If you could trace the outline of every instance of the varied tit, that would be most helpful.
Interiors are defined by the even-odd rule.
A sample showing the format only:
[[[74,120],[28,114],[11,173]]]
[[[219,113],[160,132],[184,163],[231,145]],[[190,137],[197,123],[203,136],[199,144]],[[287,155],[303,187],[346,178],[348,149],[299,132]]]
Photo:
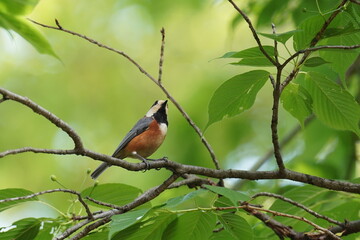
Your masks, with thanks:
[[[167,100],[157,100],[143,118],[140,119],[135,125],[127,134],[121,142],[113,154],[112,157],[123,159],[128,157],[133,158],[140,159],[148,165],[146,158],[153,154],[160,146],[164,140],[166,135],[168,126],[167,115],[168,108],[167,105]],[[112,165],[104,162],[91,174],[91,178],[95,179],[106,169]]]

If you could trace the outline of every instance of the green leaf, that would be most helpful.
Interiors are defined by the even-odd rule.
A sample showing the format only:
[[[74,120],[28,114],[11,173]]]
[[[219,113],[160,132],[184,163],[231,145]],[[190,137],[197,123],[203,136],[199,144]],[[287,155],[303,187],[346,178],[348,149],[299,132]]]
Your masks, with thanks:
[[[139,189],[130,185],[122,184],[111,183],[105,184],[98,185],[94,188],[90,187],[81,192],[81,195],[85,197],[88,196],[97,200],[100,201],[113,204],[120,206],[131,202],[143,192]],[[96,204],[90,201],[89,204],[99,207],[103,207]]]
[[[8,231],[4,232],[0,232],[0,239],[5,240],[32,240],[35,238],[39,231],[41,221],[35,218],[26,218],[15,222],[12,225],[13,228]]]
[[[282,43],[284,44],[297,32],[302,30],[291,30],[293,31],[288,31],[288,32],[272,34],[262,33],[257,33],[260,35],[264,36],[264,37],[272,39]]]
[[[343,50],[339,49],[339,51],[320,51],[319,53],[322,58],[327,61],[333,63],[329,66],[333,69],[332,70],[338,73],[345,87],[346,86],[345,79],[346,72],[350,66],[354,63],[360,52],[360,49],[348,50]],[[359,44],[360,40],[360,32],[353,32],[349,33],[340,35],[326,39],[323,44],[328,45],[336,45],[349,46]],[[339,28],[343,26],[346,26],[354,24],[351,16],[347,12],[342,12],[336,17],[330,25],[330,27],[335,28]]]
[[[53,239],[54,237],[53,233],[55,232],[53,230],[56,228],[58,228],[60,223],[56,220],[54,218],[54,221],[52,221],[46,220],[41,223],[41,228],[40,226],[39,232],[35,238],[35,240],[46,240]]]
[[[309,185],[293,188],[287,192],[282,195],[294,201],[302,204],[311,209],[320,213],[319,209],[321,206],[320,202],[326,200],[324,199],[329,199],[329,194],[331,194],[331,191]],[[277,199],[273,204],[270,209],[276,211],[302,217],[306,217],[309,221],[314,221],[315,217],[307,213],[302,209],[287,202]],[[311,230],[311,226],[303,222],[294,219],[288,218],[279,218],[283,224],[291,226],[298,231],[307,231]]]
[[[158,212],[157,215],[144,222],[133,225],[121,231],[114,235],[111,239],[114,240],[124,240],[122,239],[131,240],[145,240],[162,239],[164,231],[171,222],[176,218],[176,214],[169,212]]]
[[[324,23],[324,18],[321,16],[315,16],[305,19],[298,27],[299,31],[295,32],[293,39],[294,41],[294,49],[297,51],[310,47],[310,43],[311,41],[319,31]]]
[[[164,208],[169,209],[183,209],[199,207],[208,207],[212,206],[214,202],[217,198],[216,194],[215,194],[210,191],[202,189],[199,189],[199,190],[191,192],[183,196],[179,196],[168,200]]]
[[[304,64],[304,66],[309,67],[316,67],[327,63],[331,63],[327,61],[326,62],[323,58],[319,57],[314,57],[307,59]]]
[[[185,239],[187,240],[191,240],[208,239],[211,235],[216,223],[216,217],[213,213],[209,212],[197,211],[189,212],[185,213],[179,217],[169,225],[164,234],[162,239],[181,240]]]
[[[138,222],[148,213],[150,209],[139,209],[141,210],[132,211],[128,212],[118,215],[113,216],[112,219],[110,226],[109,237],[111,240],[111,237],[115,235],[117,233],[129,227]]]
[[[213,233],[210,238],[209,240],[236,240],[239,238],[234,237],[227,231],[226,231],[222,230],[224,231],[214,232]],[[241,239],[244,240],[246,239]]]
[[[255,70],[238,75],[230,79],[225,82],[216,90],[211,99],[209,105],[208,109],[209,119],[205,129],[212,124],[223,119],[225,117],[232,117],[237,115],[250,108],[253,104],[255,100],[257,93],[261,89],[268,79],[269,74],[267,71],[259,70]]]
[[[261,51],[259,47],[253,47],[237,52],[229,52],[223,55],[221,58],[254,58],[265,57],[263,53]],[[263,47],[265,51],[266,52],[267,52],[269,56],[274,56],[274,54],[275,50],[273,46],[269,46],[265,45]]]
[[[307,117],[312,113],[312,106],[311,108],[312,100],[310,94],[301,85],[294,83],[289,83],[283,91],[281,95],[281,99],[284,109],[287,111],[300,122],[301,125],[304,126],[304,122]]]
[[[219,215],[218,218],[224,227],[226,232],[228,232],[232,237],[232,239],[242,240],[247,239],[245,240],[249,240],[253,239],[253,234],[251,226],[248,223],[245,219],[233,213],[224,213],[226,214]]]
[[[259,66],[267,67],[271,67],[275,66],[270,62],[270,60],[265,57],[255,57],[253,58],[245,58],[239,61],[240,62],[230,63],[233,65],[250,66],[261,67]]]
[[[0,12],[9,13],[7,14],[14,15],[24,15],[30,13],[38,3],[40,1],[38,0],[1,0],[0,3]]]
[[[325,189],[321,189],[321,188],[309,185],[305,185],[307,186],[302,186],[294,188],[284,193],[283,196],[302,204],[310,208],[311,208],[312,205],[317,203],[319,199],[322,199],[325,193],[326,194],[330,192],[330,191]],[[300,215],[303,211],[302,209],[289,203],[283,201],[279,199],[277,199],[273,204],[270,209],[273,210],[290,214]]]
[[[1,26],[8,30],[12,30],[19,34],[21,36],[31,44],[39,53],[46,54],[50,55],[58,59],[60,59],[59,58],[53,50],[50,44],[40,32],[32,26],[31,26],[29,22],[24,20],[21,18],[5,14],[0,12],[0,26]]]
[[[326,29],[323,35],[323,38],[328,38],[338,36],[344,36],[350,34],[356,33],[360,31],[360,29],[356,29],[353,25],[352,23],[348,22],[344,23],[346,24],[345,26],[343,25],[335,27],[334,28],[330,27]],[[343,13],[337,16],[337,18],[341,18],[343,16],[342,14],[346,14],[348,13]],[[349,17],[350,19],[350,16]]]
[[[15,188],[7,188],[9,189],[4,189],[0,190],[0,200],[2,200],[10,198],[20,197],[30,195],[34,193],[30,191],[25,189]],[[37,201],[38,199],[37,197],[33,197],[35,198],[20,200],[4,202],[0,202],[0,212],[10,208],[20,203],[30,201]]]
[[[237,191],[233,190],[223,187],[213,186],[209,185],[205,185],[206,188],[214,192],[227,198],[231,200],[234,205],[234,206],[238,206],[238,202],[241,201],[246,201],[250,199],[247,195],[244,194]]]
[[[88,234],[88,235],[81,239],[86,240],[99,240],[108,239],[108,233],[109,235],[108,231],[103,231],[99,232],[92,232]]]
[[[215,207],[219,207],[222,208],[238,206],[237,202],[235,205],[229,198],[222,196],[220,196],[216,201],[214,204]],[[234,212],[234,209],[225,209],[227,210],[222,210],[222,213],[227,212]]]
[[[313,110],[316,116],[325,124],[333,128],[341,130],[349,130],[354,132],[360,136],[359,124],[360,116],[360,107],[351,94],[342,88],[338,84],[327,78],[327,76],[319,73],[309,72],[305,79],[306,87],[313,100]]]

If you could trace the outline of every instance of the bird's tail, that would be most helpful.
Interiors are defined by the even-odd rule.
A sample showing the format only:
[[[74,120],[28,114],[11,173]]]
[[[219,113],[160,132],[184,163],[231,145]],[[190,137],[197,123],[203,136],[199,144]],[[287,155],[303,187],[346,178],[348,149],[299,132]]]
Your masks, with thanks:
[[[103,162],[105,163],[103,163],[96,169],[95,170],[91,175],[91,178],[94,179],[95,179],[101,175],[107,168],[111,166],[112,165],[108,165],[110,164]]]

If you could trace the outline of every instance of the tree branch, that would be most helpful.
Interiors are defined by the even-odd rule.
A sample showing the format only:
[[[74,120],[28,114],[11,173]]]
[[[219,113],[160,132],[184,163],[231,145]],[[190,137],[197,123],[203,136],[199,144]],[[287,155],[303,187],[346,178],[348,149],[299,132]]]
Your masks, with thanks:
[[[193,121],[190,117],[180,105],[172,96],[169,92],[162,84],[162,82],[157,80],[143,68],[137,62],[124,52],[115,49],[101,43],[84,35],[66,29],[61,26],[57,19],[55,20],[57,27],[51,26],[37,22],[31,19],[27,19],[30,21],[42,27],[61,31],[81,38],[87,40],[87,41],[100,47],[116,53],[124,57],[128,60],[139,69],[139,71],[156,84],[163,92],[167,97],[176,107],[186,120],[199,136],[202,142],[208,151],[216,168],[216,169],[220,169],[219,163],[211,146],[206,139],[200,129]],[[160,60],[159,64],[162,61]],[[158,67],[161,68],[161,66]]]
[[[358,184],[342,181],[328,179],[292,171],[287,169],[281,174],[276,171],[250,171],[227,169],[229,170],[219,170],[196,166],[182,164],[164,159],[159,159],[155,161],[149,162],[150,169],[154,169],[165,168],[180,175],[185,174],[194,174],[218,179],[235,178],[252,180],[267,179],[286,179],[304,183],[333,190],[356,193],[360,194],[360,184]],[[148,168],[145,163],[133,163],[120,159],[86,149],[79,151],[74,151],[74,154],[86,156],[94,160],[97,160],[108,163],[112,165],[121,167],[130,171],[142,171]],[[49,150],[48,154],[72,154],[69,150]],[[18,151],[19,154],[26,151]],[[40,149],[40,152],[47,152]],[[16,154],[14,151],[12,154]]]
[[[231,0],[228,0],[233,6],[240,14],[247,23],[252,33],[254,38],[263,54],[277,69],[277,74],[274,88],[273,93],[273,97],[272,118],[271,123],[272,141],[274,149],[274,153],[275,157],[279,170],[279,175],[284,174],[285,169],[286,169],[281,155],[278,137],[277,127],[278,125],[278,113],[279,103],[281,92],[281,73],[283,68],[277,60],[272,59],[263,47],[261,42],[251,21],[247,15]],[[277,41],[275,41],[275,50],[277,53]],[[273,24],[273,32],[275,32],[275,27]]]

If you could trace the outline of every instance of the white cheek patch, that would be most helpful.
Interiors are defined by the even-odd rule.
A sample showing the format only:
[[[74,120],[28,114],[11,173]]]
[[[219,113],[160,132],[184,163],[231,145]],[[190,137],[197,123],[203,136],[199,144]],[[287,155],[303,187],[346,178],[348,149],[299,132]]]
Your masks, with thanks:
[[[161,123],[159,126],[160,130],[162,134],[162,135],[166,135],[167,131],[167,125],[165,123]]]

